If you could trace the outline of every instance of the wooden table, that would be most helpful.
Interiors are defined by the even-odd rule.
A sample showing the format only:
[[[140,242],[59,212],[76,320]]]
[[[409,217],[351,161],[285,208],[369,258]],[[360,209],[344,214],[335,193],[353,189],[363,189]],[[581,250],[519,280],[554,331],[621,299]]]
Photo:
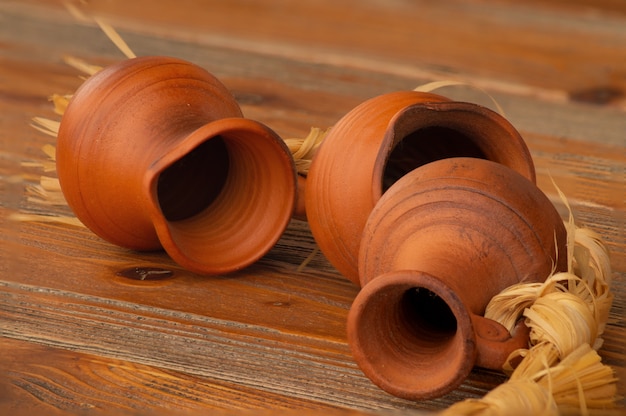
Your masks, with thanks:
[[[8,216],[17,213],[70,215],[67,208],[28,201],[24,188],[37,182],[43,171],[20,163],[45,160],[41,147],[55,141],[28,126],[33,116],[56,118],[47,97],[53,93],[72,93],[81,83],[77,72],[62,61],[68,54],[102,66],[125,59],[92,21],[71,14],[59,0],[4,0],[0,1],[0,151],[2,247],[0,269],[0,414],[147,414],[216,409],[292,408],[353,413],[441,409],[466,397],[480,397],[506,379],[497,373],[476,369],[460,388],[439,400],[409,402],[388,395],[365,378],[351,358],[345,332],[346,315],[358,289],[342,277],[318,252],[304,269],[298,268],[316,247],[306,223],[294,219],[278,244],[262,260],[241,272],[224,276],[197,276],[178,267],[163,253],[135,253],[104,242],[85,228],[52,223],[13,221]],[[305,136],[311,126],[328,127],[361,101],[386,92],[412,88],[432,80],[457,80],[482,88],[494,96],[526,140],[536,163],[539,185],[565,216],[550,175],[568,197],[578,222],[600,232],[611,252],[615,298],[601,355],[621,379],[618,390],[625,395],[626,204],[626,6],[617,1],[417,1],[399,0],[223,1],[92,0],[72,3],[87,16],[99,16],[115,26],[137,55],[170,55],[193,61],[215,74],[234,92],[246,116],[268,124],[283,137]],[[157,267],[174,272],[172,277],[159,280],[132,280],[117,274],[132,267]],[[484,95],[471,88],[449,88],[439,93],[490,105]]]

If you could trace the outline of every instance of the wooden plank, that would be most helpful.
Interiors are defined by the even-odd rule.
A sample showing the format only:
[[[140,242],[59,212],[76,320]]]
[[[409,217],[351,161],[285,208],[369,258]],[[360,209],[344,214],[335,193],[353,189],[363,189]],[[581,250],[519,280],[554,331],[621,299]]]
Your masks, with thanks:
[[[325,276],[314,269],[302,274],[276,272],[277,263],[267,259],[244,274],[222,278],[199,277],[175,268],[163,255],[153,256],[149,265],[176,270],[175,279],[153,281],[127,281],[114,275],[106,259],[112,264],[125,265],[116,256],[115,249],[91,243],[83,244],[85,251],[72,248],[70,253],[64,246],[50,247],[55,241],[64,241],[62,234],[53,239],[45,232],[46,226],[35,226],[30,242],[23,242],[17,270],[9,270],[8,276],[16,276],[20,282],[1,281],[0,329],[5,336],[33,342],[217,379],[276,394],[282,394],[323,404],[348,407],[433,408],[467,397],[483,394],[486,384],[502,381],[502,375],[478,371],[466,385],[447,397],[429,402],[413,403],[391,397],[366,380],[352,361],[345,339],[345,315],[356,289],[336,274]],[[60,265],[35,261],[42,256],[66,264],[71,261],[71,267],[59,274]],[[24,231],[32,226],[25,223],[21,238],[28,237]],[[135,264],[143,264],[129,253],[117,253],[135,258]],[[50,250],[56,251],[54,256],[44,254]],[[315,297],[316,305],[309,305]]]
[[[523,92],[557,98],[610,103],[623,107],[626,99],[626,64],[624,59],[626,44],[625,15],[611,12],[610,6],[601,14],[581,13],[577,7],[554,9],[536,1],[531,8],[518,2],[453,1],[430,3],[361,1],[271,2],[197,2],[190,0],[179,1],[175,8],[149,1],[124,2],[95,0],[82,10],[87,14],[102,16],[121,29],[182,40],[189,42],[294,58],[300,61],[380,71],[397,75],[442,78],[462,78],[481,86],[507,91]]]
[[[283,394],[274,395],[268,392],[259,392],[236,384],[194,376],[187,374],[105,357],[56,348],[0,337],[0,343],[3,353],[0,359],[4,374],[0,381],[0,410],[3,414],[20,415],[35,412],[48,415],[85,413],[94,414],[177,414],[182,411],[197,411],[208,407],[216,409],[250,409],[268,407],[287,409],[297,406],[306,409],[307,403],[302,399],[294,400]],[[321,403],[309,403],[308,407],[320,409]]]

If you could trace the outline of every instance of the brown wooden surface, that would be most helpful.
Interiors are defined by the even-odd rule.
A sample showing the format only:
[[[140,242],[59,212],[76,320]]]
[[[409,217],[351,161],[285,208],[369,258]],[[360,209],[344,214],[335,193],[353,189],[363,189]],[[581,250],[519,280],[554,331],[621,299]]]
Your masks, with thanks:
[[[38,180],[41,170],[21,167],[19,162],[45,159],[40,147],[54,140],[29,127],[32,116],[55,118],[46,97],[53,93],[71,93],[81,82],[76,71],[63,64],[63,55],[72,55],[103,66],[124,58],[92,22],[77,20],[59,1],[1,0],[0,5],[0,219],[2,226],[0,276],[0,414],[144,414],[246,409],[308,409],[312,414],[413,413],[442,408],[466,397],[480,397],[505,379],[502,375],[477,369],[459,389],[441,399],[413,403],[386,395],[363,376],[351,358],[345,335],[345,316],[358,289],[340,276],[318,252],[306,269],[297,268],[316,247],[305,223],[294,220],[277,246],[258,263],[234,276],[200,277],[179,268],[164,253],[135,253],[112,246],[83,228],[53,224],[15,222],[7,218],[14,212],[69,214],[66,209],[28,202],[23,189]],[[284,137],[305,136],[310,126],[328,127],[358,103],[377,94],[414,87],[428,81],[446,79],[468,82],[490,91],[525,138],[536,161],[539,185],[566,215],[550,180],[550,175],[568,197],[578,221],[601,233],[612,253],[615,299],[600,356],[617,371],[620,394],[626,395],[624,306],[626,301],[626,8],[620,1],[417,1],[403,0],[219,1],[89,0],[80,10],[100,16],[115,26],[138,55],[163,54],[190,60],[212,71],[236,94],[246,116],[267,123]],[[157,266],[174,272],[170,279],[137,281],[116,275],[122,269]],[[469,88],[441,90],[454,98],[490,103],[484,96]]]

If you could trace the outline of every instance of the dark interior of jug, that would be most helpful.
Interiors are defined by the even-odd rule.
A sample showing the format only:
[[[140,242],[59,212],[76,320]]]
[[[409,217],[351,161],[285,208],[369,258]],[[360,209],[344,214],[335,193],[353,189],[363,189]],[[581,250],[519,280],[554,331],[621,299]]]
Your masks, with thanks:
[[[465,157],[486,158],[484,153],[470,136],[448,127],[438,126],[429,126],[409,133],[396,144],[389,156],[383,173],[383,193],[399,179],[414,169],[430,162],[442,159],[456,157]]]
[[[177,221],[189,218],[201,212],[215,200],[222,190],[229,174],[229,155],[223,139],[218,136],[205,141],[164,170],[159,176],[157,190],[159,203],[164,216],[169,221]]]

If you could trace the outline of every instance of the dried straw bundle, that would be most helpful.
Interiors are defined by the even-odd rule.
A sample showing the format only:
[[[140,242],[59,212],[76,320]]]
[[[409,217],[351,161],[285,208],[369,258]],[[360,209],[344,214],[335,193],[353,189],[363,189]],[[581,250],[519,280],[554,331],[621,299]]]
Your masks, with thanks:
[[[480,400],[467,400],[451,406],[442,414],[494,415],[498,414],[517,415],[557,415],[563,413],[588,414],[591,409],[608,409],[614,407],[617,396],[617,381],[611,368],[601,363],[601,359],[596,350],[601,347],[603,333],[613,298],[610,291],[611,271],[608,253],[599,236],[592,230],[576,227],[570,208],[563,194],[559,192],[570,213],[569,220],[566,224],[568,240],[567,248],[568,272],[552,274],[544,283],[523,283],[512,286],[495,296],[487,307],[485,316],[499,322],[511,330],[519,318],[524,317],[526,325],[530,328],[530,349],[515,351],[509,358],[509,363],[522,359],[514,370],[510,363],[505,369],[510,375],[510,380],[493,390]]]
[[[613,297],[610,291],[611,269],[608,253],[598,234],[588,229],[576,227],[567,200],[559,189],[559,193],[571,214],[567,223],[568,239],[567,250],[568,272],[552,274],[544,283],[518,284],[506,289],[488,304],[485,316],[495,320],[511,330],[522,317],[531,330],[529,349],[518,350],[509,357],[509,363],[504,370],[510,374],[509,380],[493,390],[481,399],[469,399],[458,403],[443,411],[442,415],[555,415],[563,413],[587,414],[594,409],[614,408],[617,397],[616,379],[611,368],[603,364],[596,350],[601,347],[603,334]],[[306,138],[285,140],[296,161],[297,172],[305,177],[313,156],[327,133],[314,127]],[[54,176],[42,176],[39,184],[27,188],[29,201],[51,205],[66,205],[58,181]],[[17,214],[12,218],[23,221],[52,221],[70,225],[82,226],[75,217]],[[43,149],[49,160],[39,163],[23,163],[29,167],[38,167],[47,173],[55,172],[55,147],[47,144]],[[43,118],[34,118],[33,128],[56,138],[60,122]],[[113,28],[96,19],[102,29],[128,58],[135,56]],[[67,58],[65,62],[89,76],[102,69],[75,58]],[[56,114],[63,115],[71,96],[52,95],[52,100]],[[415,90],[428,91],[460,83],[441,81],[423,85]],[[499,104],[490,97],[501,112]],[[512,362],[519,363],[514,369]]]

